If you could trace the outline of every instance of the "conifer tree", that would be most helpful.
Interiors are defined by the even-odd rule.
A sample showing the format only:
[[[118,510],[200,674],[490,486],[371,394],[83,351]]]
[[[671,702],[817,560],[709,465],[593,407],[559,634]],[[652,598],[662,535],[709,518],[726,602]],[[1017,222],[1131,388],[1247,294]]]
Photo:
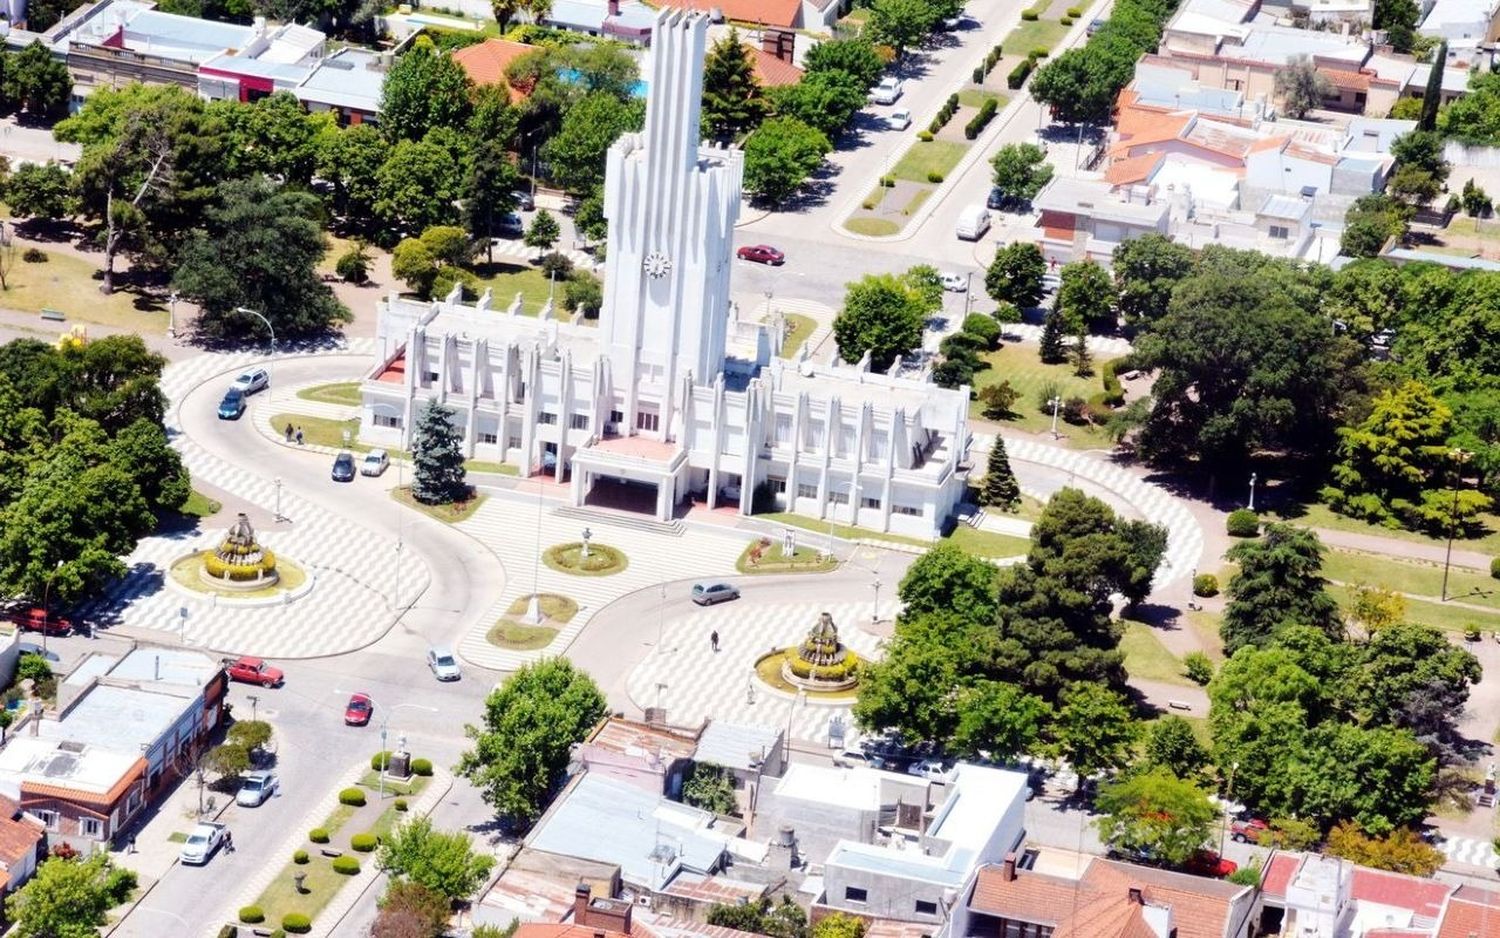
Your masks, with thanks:
[[[449,504],[467,499],[470,491],[466,481],[460,430],[452,423],[453,411],[434,400],[421,411],[414,426],[411,440],[413,469],[412,496],[416,501],[426,504]]]
[[[1075,341],[1071,350],[1075,374],[1080,377],[1087,377],[1093,373],[1092,364],[1092,357],[1087,344],[1087,330],[1081,330],[1075,337]]]
[[[717,139],[733,139],[758,125],[766,115],[766,105],[756,78],[748,49],[741,43],[738,30],[732,27],[728,35],[714,44],[704,60],[702,115],[708,134]]]
[[[1040,360],[1046,364],[1055,364],[1063,362],[1066,357],[1066,351],[1064,347],[1062,317],[1055,308],[1047,313],[1044,320],[1044,325],[1040,340]]]
[[[1008,511],[1014,510],[1020,503],[1020,491],[1008,458],[1003,438],[998,433],[989,454],[986,472],[981,491],[981,501],[987,506],[995,507]]]

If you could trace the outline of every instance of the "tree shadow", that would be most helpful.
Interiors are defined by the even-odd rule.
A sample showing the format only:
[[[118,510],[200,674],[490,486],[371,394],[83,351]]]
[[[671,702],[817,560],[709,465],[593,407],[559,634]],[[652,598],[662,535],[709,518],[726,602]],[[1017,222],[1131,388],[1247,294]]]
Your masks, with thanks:
[[[1151,628],[1166,631],[1180,631],[1182,627],[1180,621],[1182,613],[1178,608],[1161,603],[1141,602],[1130,606],[1124,611],[1128,614],[1121,616],[1129,621],[1138,622]]]

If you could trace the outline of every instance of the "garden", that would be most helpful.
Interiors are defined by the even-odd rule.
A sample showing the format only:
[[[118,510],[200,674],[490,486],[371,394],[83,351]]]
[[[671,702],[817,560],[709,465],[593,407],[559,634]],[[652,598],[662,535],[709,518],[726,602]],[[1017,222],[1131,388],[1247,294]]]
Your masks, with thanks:
[[[569,597],[554,593],[542,593],[519,596],[486,635],[492,645],[511,650],[534,650],[548,647],[559,631],[575,617],[579,608],[577,602]],[[534,595],[537,599],[541,620],[536,622],[526,619]]]

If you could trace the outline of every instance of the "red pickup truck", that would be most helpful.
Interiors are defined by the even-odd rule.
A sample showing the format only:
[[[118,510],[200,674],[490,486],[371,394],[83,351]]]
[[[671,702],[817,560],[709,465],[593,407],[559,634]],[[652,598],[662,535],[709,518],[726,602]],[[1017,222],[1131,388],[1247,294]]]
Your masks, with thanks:
[[[245,656],[227,664],[227,673],[231,680],[269,687],[278,686],[284,682],[284,674],[281,670],[269,665],[260,658]]]
[[[5,612],[5,618],[14,623],[23,631],[44,632],[49,635],[65,635],[72,631],[72,623],[64,617],[55,613],[48,613],[40,607],[31,606],[29,607],[19,607]]]

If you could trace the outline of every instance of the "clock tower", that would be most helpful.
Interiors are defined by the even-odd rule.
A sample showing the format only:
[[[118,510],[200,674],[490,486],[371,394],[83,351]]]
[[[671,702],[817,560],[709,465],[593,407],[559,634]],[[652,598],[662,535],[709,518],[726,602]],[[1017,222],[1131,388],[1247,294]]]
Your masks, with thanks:
[[[732,240],[741,197],[742,154],[736,149],[700,145],[700,112],[708,17],[668,8],[659,13],[652,32],[650,77],[644,132],[623,135],[608,152],[604,213],[609,222],[604,300],[598,324],[623,418],[618,432],[665,438],[671,434],[685,378],[700,386],[714,383],[723,368],[728,327]]]

